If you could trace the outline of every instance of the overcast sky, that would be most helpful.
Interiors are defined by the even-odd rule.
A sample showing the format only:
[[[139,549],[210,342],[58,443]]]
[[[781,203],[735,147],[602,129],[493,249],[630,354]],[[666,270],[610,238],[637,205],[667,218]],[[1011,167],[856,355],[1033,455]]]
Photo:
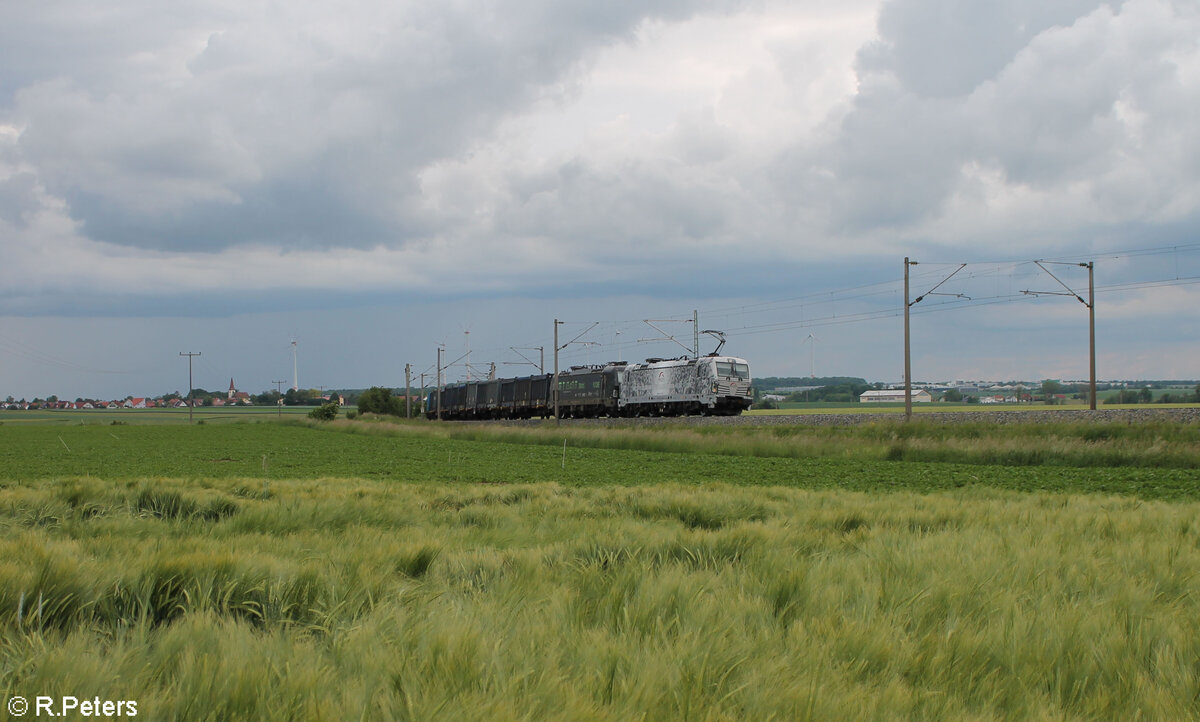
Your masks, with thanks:
[[[912,309],[916,380],[1082,378],[1087,376],[1087,310],[1069,296],[1023,296],[1025,290],[1087,293],[1087,270],[1073,265],[1034,267],[1032,259],[1096,263],[1098,372],[1101,378],[1200,378],[1200,261],[1200,6],[1193,0],[1006,0],[968,4],[941,0],[751,1],[706,0],[449,2],[190,0],[52,0],[8,6],[0,32],[0,396],[125,397],[187,390],[186,351],[198,351],[196,386],[258,392],[292,380],[291,339],[297,339],[301,387],[402,386],[405,364],[430,372],[440,343],[452,362],[471,348],[472,371],[532,372],[513,348],[545,347],[549,367],[554,318],[563,319],[564,364],[678,355],[694,344],[691,315],[729,335],[724,351],[749,359],[755,375],[853,375],[886,382],[902,378],[902,259],[914,258],[913,298],[967,262],[967,267]]]

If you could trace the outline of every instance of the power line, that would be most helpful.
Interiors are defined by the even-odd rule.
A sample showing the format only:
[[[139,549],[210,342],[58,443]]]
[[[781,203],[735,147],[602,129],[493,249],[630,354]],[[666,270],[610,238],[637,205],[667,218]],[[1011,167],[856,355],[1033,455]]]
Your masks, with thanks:
[[[722,305],[696,310],[708,327],[722,328],[730,338],[878,321],[898,317],[902,312],[900,300],[901,279],[892,279],[750,303]],[[922,263],[910,278],[919,283],[947,280],[947,271],[955,268],[953,292],[941,297],[936,286],[924,295],[940,296],[938,301],[927,297],[921,306],[911,310],[915,316],[977,307],[1028,301],[1033,297],[1013,290],[1022,277],[1038,275],[1037,260],[1009,260],[948,263]],[[585,326],[583,333],[594,331],[593,338],[622,337],[619,343],[594,342],[597,346],[625,348],[650,344],[673,343],[668,333],[661,338],[631,340],[630,327],[644,325],[644,317],[612,321],[557,321],[562,326]],[[1136,280],[1095,286],[1095,294],[1109,294],[1143,289],[1200,284],[1200,276],[1177,273],[1173,277]],[[1086,254],[1108,259],[1138,258],[1200,253],[1200,242],[1148,248],[1122,249]],[[977,281],[996,281],[997,291],[988,294],[966,293]],[[588,349],[570,350],[564,345],[562,356],[576,360],[592,352]],[[475,353],[512,353],[512,345],[487,349],[474,349]],[[1045,263],[1077,261],[1079,255],[1037,259]],[[531,347],[548,345],[540,338],[523,346]],[[659,318],[672,318],[686,314],[658,314]],[[869,307],[885,299],[889,301],[886,306]],[[999,287],[1008,278],[1009,292]],[[741,316],[742,323],[719,323],[723,321],[736,321]],[[786,317],[770,321],[770,315]],[[850,308],[840,311],[836,310],[846,304]]]
[[[131,370],[119,370],[105,369],[87,366],[48,353],[10,337],[11,338],[0,338],[0,349],[9,355],[31,361],[41,365],[49,365],[72,371],[87,373],[114,375],[138,375],[147,373],[150,369],[146,368]]]

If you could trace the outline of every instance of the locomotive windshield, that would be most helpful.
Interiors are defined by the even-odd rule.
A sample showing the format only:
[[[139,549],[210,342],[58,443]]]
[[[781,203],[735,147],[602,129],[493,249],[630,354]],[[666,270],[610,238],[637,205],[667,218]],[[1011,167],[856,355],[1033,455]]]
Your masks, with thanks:
[[[725,361],[716,361],[717,377],[732,378],[744,380],[750,380],[748,364],[740,363]]]

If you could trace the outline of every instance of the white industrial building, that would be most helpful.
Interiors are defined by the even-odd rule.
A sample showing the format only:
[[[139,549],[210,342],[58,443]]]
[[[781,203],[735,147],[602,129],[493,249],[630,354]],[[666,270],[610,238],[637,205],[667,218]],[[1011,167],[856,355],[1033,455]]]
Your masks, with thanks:
[[[886,390],[870,390],[863,392],[860,396],[860,403],[889,403],[904,402],[905,398],[905,393],[904,389],[890,389]],[[927,391],[923,389],[914,389],[912,392],[912,401],[915,403],[927,403],[932,402],[932,395]]]

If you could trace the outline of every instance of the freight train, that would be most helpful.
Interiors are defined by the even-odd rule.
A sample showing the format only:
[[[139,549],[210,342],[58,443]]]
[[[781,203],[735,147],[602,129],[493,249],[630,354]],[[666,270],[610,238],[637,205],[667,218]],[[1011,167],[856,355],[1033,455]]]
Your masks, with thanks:
[[[750,370],[746,359],[713,355],[696,358],[647,359],[645,363],[612,362],[604,365],[574,366],[558,375],[559,417],[566,418],[657,416],[675,416],[695,414],[737,415],[750,406],[752,399]],[[518,378],[488,379],[447,385],[431,392],[426,400],[426,416],[450,420],[546,418],[554,414],[553,374],[545,374]]]

